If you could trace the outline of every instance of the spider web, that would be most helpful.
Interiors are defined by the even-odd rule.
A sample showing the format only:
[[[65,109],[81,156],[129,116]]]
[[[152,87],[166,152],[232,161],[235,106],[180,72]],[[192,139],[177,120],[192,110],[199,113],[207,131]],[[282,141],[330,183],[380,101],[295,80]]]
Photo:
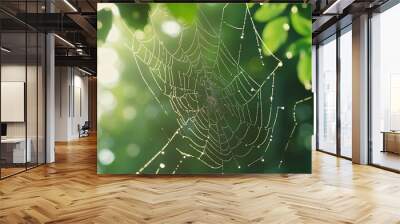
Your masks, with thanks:
[[[231,23],[225,16],[225,12],[232,4],[227,3],[223,6],[218,27],[213,26],[207,15],[206,11],[198,7],[197,19],[189,26],[184,26],[177,39],[177,47],[173,50],[166,46],[156,29],[152,17],[156,14],[169,14],[166,10],[158,5],[149,17],[153,35],[148,39],[139,38],[132,33],[133,38],[129,48],[132,53],[135,64],[144,83],[166,115],[170,114],[168,108],[172,108],[178,128],[168,137],[168,141],[135,173],[145,173],[151,164],[156,162],[157,158],[172,151],[178,152],[181,157],[170,169],[172,174],[179,173],[179,169],[184,161],[188,159],[195,159],[217,172],[224,173],[224,165],[230,162],[235,162],[238,170],[264,162],[265,153],[269,150],[273,141],[278,118],[285,107],[278,105],[275,101],[275,79],[279,71],[284,65],[281,59],[271,52],[261,37],[252,18],[251,12],[247,4],[243,4],[243,10],[241,24]],[[262,79],[256,79],[241,62],[241,55],[244,51],[243,44],[247,35],[246,41],[253,41],[256,45],[258,62],[264,67],[270,67],[270,71],[265,74]],[[240,41],[237,51],[233,54],[230,49],[224,41],[224,34],[227,29],[237,34]],[[312,99],[310,97],[297,101],[293,106],[293,126],[283,151],[286,151],[297,126],[296,115],[296,106],[300,103]],[[265,48],[274,62],[266,64],[261,48]],[[167,165],[160,163],[155,173],[159,173]],[[247,158],[246,163],[242,163],[242,158]],[[183,42],[190,38],[189,44]],[[283,157],[279,165],[283,164]]]

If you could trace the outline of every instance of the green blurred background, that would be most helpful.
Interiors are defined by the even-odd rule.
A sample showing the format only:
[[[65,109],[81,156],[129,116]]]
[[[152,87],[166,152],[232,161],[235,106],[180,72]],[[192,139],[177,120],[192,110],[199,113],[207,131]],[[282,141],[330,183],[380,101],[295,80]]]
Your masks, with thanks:
[[[264,3],[258,4],[231,3],[149,4],[106,3],[98,6],[98,124],[98,174],[136,174],[196,174],[219,173],[311,173],[311,137],[313,130],[313,111],[311,85],[311,9],[309,4]],[[211,143],[198,132],[200,126],[210,126]],[[209,144],[202,149],[194,144],[202,145]],[[203,112],[196,113],[201,107]],[[201,113],[208,118],[200,117]]]

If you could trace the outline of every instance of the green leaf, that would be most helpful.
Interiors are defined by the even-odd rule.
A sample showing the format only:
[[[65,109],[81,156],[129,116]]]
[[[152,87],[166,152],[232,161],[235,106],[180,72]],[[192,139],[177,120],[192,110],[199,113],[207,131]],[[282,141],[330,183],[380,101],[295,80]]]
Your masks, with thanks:
[[[284,29],[284,25],[288,23],[288,19],[285,17],[280,17],[275,19],[270,22],[265,26],[262,34],[263,38],[264,41],[267,46],[267,47],[263,46],[264,53],[267,55],[270,55],[278,50],[286,41],[288,37],[288,31]]]
[[[103,9],[97,12],[97,39],[99,43],[104,43],[110,30],[112,25],[112,20],[113,18],[112,13],[110,9],[106,8],[107,9]]]
[[[248,7],[248,8],[252,8],[255,4],[256,3],[246,3]]]
[[[291,22],[294,29],[297,33],[303,36],[307,36],[305,37],[311,36],[312,24],[311,17],[311,13],[310,16],[308,18],[304,18],[304,17],[300,15],[301,14],[297,12],[295,13],[291,13]]]
[[[256,12],[254,15],[254,19],[259,22],[266,22],[278,16],[286,9],[287,5],[286,3],[264,3]]]
[[[120,14],[121,18],[125,21],[126,24],[132,28],[137,29],[143,29],[144,27],[147,23],[149,15],[150,7],[148,4],[117,4]]]
[[[310,51],[312,43],[312,42],[311,38],[303,38],[299,40],[298,40],[290,45],[287,51],[289,53],[290,51],[291,56],[294,57],[300,54],[300,52],[306,52]]]
[[[298,127],[297,132],[296,130],[295,144],[302,147],[309,149],[311,149],[311,139],[310,137],[313,133],[313,125],[309,123],[301,123]],[[312,118],[312,115],[311,116]]]
[[[167,3],[166,6],[170,12],[176,19],[180,20],[185,23],[189,25],[192,24],[197,14],[197,4],[189,3]]]
[[[312,67],[311,62],[311,52],[301,52],[300,55],[299,61],[297,65],[297,71],[298,77],[301,83],[304,85],[305,89],[310,90],[312,86],[311,85],[311,72]]]

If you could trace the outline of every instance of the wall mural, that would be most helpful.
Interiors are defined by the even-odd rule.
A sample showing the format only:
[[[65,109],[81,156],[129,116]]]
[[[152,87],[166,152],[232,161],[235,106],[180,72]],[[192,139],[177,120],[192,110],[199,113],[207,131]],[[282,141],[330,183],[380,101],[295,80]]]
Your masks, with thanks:
[[[244,173],[311,173],[311,138],[313,131],[313,102],[311,88],[311,8],[309,4],[257,3],[205,3],[201,4],[193,3],[178,4],[164,3],[143,4],[125,3],[116,4],[107,3],[98,5],[98,118],[99,122],[98,143],[98,174],[221,174]]]

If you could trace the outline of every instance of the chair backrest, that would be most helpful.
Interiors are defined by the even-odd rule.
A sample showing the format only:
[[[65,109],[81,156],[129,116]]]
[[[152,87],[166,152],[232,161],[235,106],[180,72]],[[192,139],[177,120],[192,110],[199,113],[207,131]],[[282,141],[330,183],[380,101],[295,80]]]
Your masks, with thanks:
[[[89,121],[85,121],[84,126],[83,124],[82,128],[88,128],[86,129],[90,128],[90,124]]]

